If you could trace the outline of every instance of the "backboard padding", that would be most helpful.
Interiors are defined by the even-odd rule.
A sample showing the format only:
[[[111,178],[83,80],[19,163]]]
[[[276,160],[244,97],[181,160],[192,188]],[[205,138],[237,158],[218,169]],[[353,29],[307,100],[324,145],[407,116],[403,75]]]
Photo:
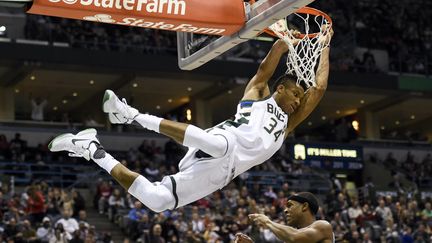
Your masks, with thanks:
[[[184,32],[177,32],[178,60],[179,67],[183,70],[192,70],[206,63],[237,45],[255,37],[266,28],[280,19],[285,17],[314,1],[315,0],[260,0],[252,6],[251,11],[248,13],[246,22],[242,29],[238,32],[230,36],[222,36],[211,42],[194,53],[190,53],[188,45],[193,39],[193,34]]]

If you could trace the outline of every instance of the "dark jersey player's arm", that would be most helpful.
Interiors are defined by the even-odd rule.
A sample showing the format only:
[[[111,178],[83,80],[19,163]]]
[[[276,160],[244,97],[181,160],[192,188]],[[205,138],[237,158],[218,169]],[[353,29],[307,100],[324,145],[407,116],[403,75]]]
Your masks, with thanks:
[[[298,229],[288,226],[269,221],[266,225],[278,238],[286,243],[312,243],[319,242],[331,239],[332,235],[332,227],[328,222],[319,220],[321,221],[316,221],[311,225],[309,227]]]
[[[277,40],[274,44],[269,52],[258,68],[257,72],[247,85],[244,93],[244,97],[251,96],[248,94],[252,91],[254,93],[258,93],[261,98],[270,95],[270,91],[268,85],[268,81],[274,73],[279,63],[280,59],[288,49],[287,45],[281,40]]]

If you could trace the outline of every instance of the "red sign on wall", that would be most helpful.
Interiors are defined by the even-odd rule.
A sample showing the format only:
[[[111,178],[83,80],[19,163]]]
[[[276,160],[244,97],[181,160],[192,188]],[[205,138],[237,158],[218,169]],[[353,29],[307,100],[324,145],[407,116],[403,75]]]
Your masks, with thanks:
[[[34,0],[32,6],[27,13],[60,17],[114,24],[183,32],[191,32],[200,34],[217,35],[230,35],[242,28],[246,20],[243,0],[217,0],[213,1],[209,0]]]

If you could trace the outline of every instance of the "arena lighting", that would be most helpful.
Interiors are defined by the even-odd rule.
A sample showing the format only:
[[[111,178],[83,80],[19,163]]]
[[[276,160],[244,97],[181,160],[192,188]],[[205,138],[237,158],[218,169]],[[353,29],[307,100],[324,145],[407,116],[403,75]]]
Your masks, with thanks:
[[[188,91],[192,91],[192,87],[188,87],[187,90]]]
[[[19,88],[15,89],[15,93],[19,93],[21,91],[18,89]]]
[[[161,107],[162,106],[158,105],[156,107],[157,110],[161,109]]]
[[[412,120],[414,120],[416,118],[415,115],[411,115],[410,118]]]
[[[366,102],[364,100],[360,100],[360,103],[363,104]]]
[[[192,113],[190,109],[187,109],[186,112],[186,119],[189,121],[193,120],[192,119]]]
[[[36,78],[33,74],[30,78],[31,80],[35,80]]]
[[[353,128],[357,131],[359,131],[359,122],[357,120],[353,120],[352,123]]]
[[[5,32],[6,31],[6,27],[4,26],[0,26],[0,32]]]
[[[89,82],[91,86],[92,85],[94,84],[94,80],[90,80]]]
[[[75,91],[72,95],[74,96],[72,97],[77,97],[78,95],[77,91],[76,93]]]
[[[133,83],[133,85],[131,85],[135,88],[139,86],[138,85],[137,83]]]
[[[172,99],[170,99],[172,98],[168,99],[168,103],[172,103]]]

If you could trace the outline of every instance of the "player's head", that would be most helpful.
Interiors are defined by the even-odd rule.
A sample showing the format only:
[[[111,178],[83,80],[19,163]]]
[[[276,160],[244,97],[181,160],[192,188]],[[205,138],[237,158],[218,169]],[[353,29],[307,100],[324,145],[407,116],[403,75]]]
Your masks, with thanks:
[[[287,198],[286,207],[284,211],[286,215],[287,219],[287,224],[291,226],[296,227],[303,221],[305,216],[311,216],[314,218],[317,212],[318,212],[319,206],[317,198],[313,194],[309,192],[301,192],[293,195]]]
[[[276,101],[285,113],[290,114],[292,113],[299,107],[302,96],[303,97],[305,90],[303,86],[297,85],[297,77],[293,75],[289,74],[284,74],[276,80],[272,87],[272,92],[274,96]]]

